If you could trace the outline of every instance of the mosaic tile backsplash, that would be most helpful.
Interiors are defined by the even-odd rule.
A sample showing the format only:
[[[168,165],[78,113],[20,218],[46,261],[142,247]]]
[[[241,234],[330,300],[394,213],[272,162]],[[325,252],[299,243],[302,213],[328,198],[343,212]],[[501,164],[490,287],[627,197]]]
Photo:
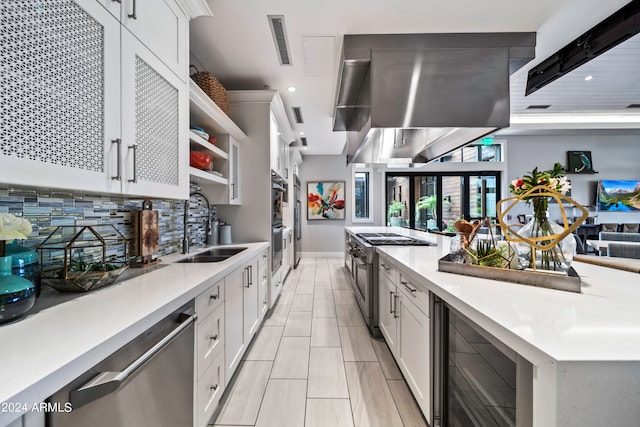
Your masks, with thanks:
[[[133,240],[134,236],[133,211],[141,209],[143,199],[128,199],[114,195],[104,196],[81,192],[60,190],[44,190],[32,188],[0,185],[0,212],[22,216],[32,223],[33,231],[28,240],[19,243],[35,248],[41,243],[60,225],[73,225],[80,223],[84,225],[99,224],[112,224],[127,238]],[[158,210],[160,239],[158,256],[182,252],[184,200],[152,200],[154,210]],[[206,225],[207,213],[206,204],[200,197],[194,196],[189,203],[189,227],[190,247],[203,247],[206,241]],[[198,190],[193,185],[191,191]]]

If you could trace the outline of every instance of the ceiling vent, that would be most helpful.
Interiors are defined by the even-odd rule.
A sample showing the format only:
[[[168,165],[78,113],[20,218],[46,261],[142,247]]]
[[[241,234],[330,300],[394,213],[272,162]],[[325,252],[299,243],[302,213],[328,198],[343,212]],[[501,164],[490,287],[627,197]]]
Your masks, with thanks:
[[[305,122],[304,121],[302,116],[301,107],[292,107],[293,114],[295,119],[295,122],[298,124],[302,124]]]
[[[640,0],[634,0],[589,30],[529,71],[526,88],[525,95],[529,95],[539,89],[595,58],[640,32]]]
[[[537,110],[547,109],[551,106],[549,105],[530,105],[525,109],[539,109]]]
[[[307,138],[305,137],[301,137],[301,143],[303,147],[307,147],[308,143],[307,142]]]
[[[274,40],[280,64],[283,65],[292,65],[286,31],[284,19],[284,15],[268,15],[267,17]]]
[[[640,108],[640,104],[631,104],[624,108],[631,109],[638,109]]]

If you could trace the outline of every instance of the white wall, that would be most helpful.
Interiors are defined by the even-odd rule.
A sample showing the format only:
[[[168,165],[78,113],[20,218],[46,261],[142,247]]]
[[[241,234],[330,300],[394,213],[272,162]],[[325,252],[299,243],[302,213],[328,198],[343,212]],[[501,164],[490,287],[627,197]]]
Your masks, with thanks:
[[[571,198],[582,205],[594,206],[595,202],[597,181],[603,179],[640,180],[640,135],[567,135],[563,136],[507,136],[507,168],[506,179],[503,179],[503,195],[509,195],[508,185],[510,181],[530,171],[536,166],[540,169],[551,169],[556,162],[560,162],[563,166],[567,167],[567,151],[581,150],[591,151],[593,168],[599,174],[568,174],[572,184]],[[640,223],[640,212],[597,212],[597,223]],[[513,216],[522,213],[529,214],[531,210],[524,206],[513,209]],[[560,215],[558,208],[552,205],[550,209],[551,218],[558,219]],[[592,215],[596,214],[595,209]]]

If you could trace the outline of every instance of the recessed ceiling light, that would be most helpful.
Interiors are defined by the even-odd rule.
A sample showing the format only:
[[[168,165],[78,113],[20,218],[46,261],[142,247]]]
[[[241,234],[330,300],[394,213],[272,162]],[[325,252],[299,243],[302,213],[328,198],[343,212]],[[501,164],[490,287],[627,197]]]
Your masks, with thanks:
[[[303,132],[299,132],[299,136],[300,134],[301,136],[306,134]]]
[[[287,89],[290,92],[295,92],[297,90],[296,87],[292,86],[288,86]]]
[[[585,77],[585,81],[589,81],[593,79],[593,77],[594,76],[590,75]]]

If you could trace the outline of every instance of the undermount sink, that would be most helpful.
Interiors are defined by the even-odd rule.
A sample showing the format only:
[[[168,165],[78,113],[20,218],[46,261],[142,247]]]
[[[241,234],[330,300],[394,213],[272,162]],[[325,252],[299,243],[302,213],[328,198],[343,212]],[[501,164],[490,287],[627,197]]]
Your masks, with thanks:
[[[176,262],[180,263],[201,263],[220,262],[225,260],[247,249],[246,247],[240,247],[236,248],[214,248],[189,257],[185,258]]]

